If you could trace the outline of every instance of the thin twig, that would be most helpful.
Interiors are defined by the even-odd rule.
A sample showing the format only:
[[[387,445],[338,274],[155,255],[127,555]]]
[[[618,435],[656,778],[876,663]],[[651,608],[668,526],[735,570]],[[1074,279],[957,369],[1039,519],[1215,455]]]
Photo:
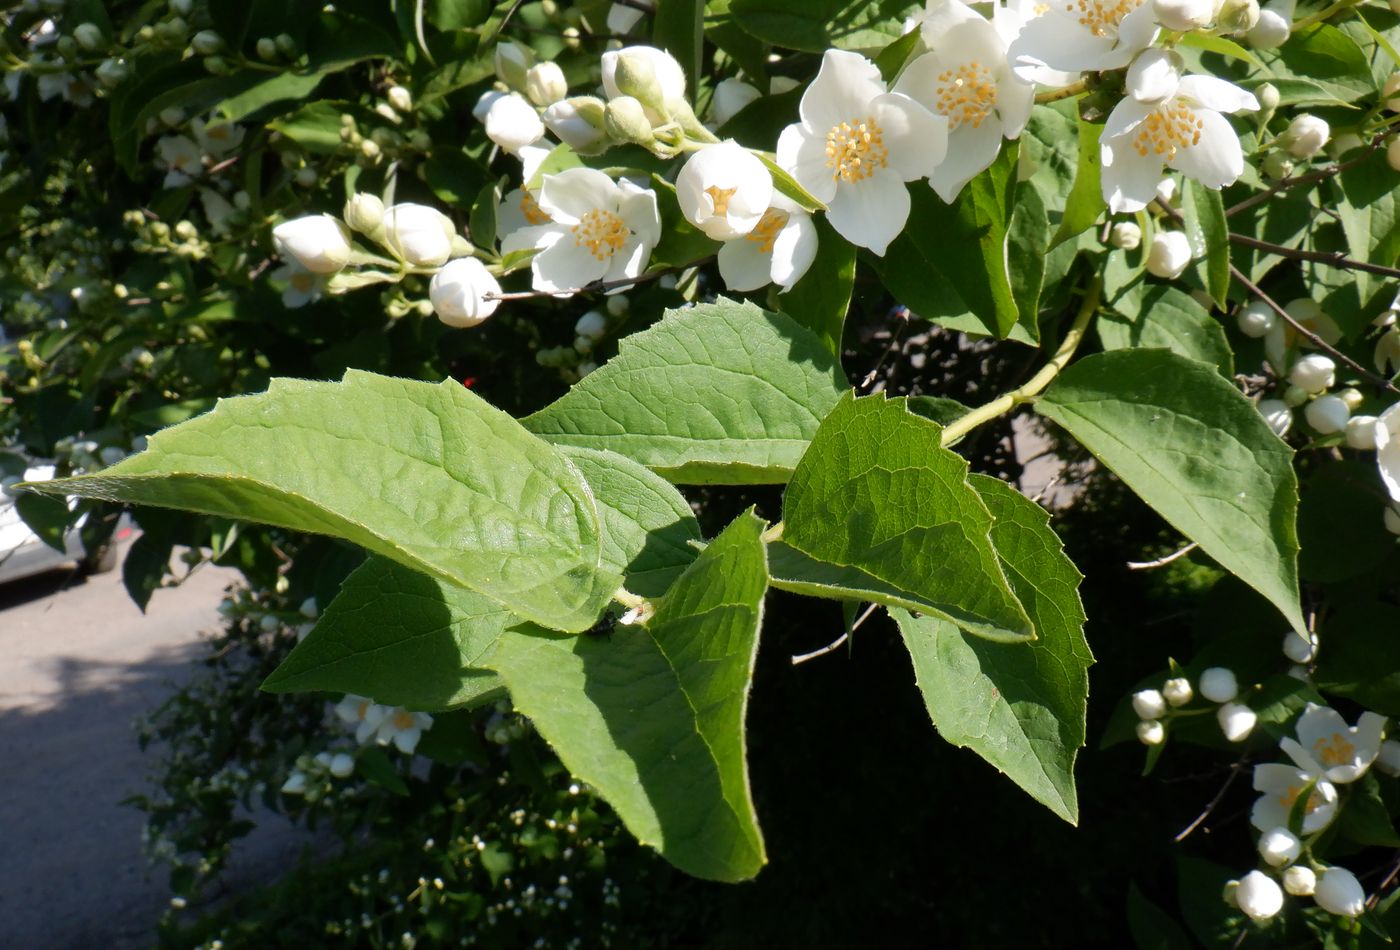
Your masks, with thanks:
[[[1246,767],[1249,757],[1247,753],[1231,766],[1231,770],[1222,786],[1200,814],[1188,826],[1175,836],[1174,841],[1179,843],[1192,834],[1217,808],[1236,779]]]
[[[837,649],[846,642],[850,635],[876,610],[879,605],[871,602],[857,620],[835,640],[827,645],[815,651],[806,654],[796,655],[791,658],[792,665],[796,665],[829,653]]]
[[[1292,248],[1260,240],[1246,235],[1230,232],[1229,237],[1230,242],[1290,259],[1321,263],[1338,268],[1363,271],[1393,278],[1400,278],[1400,269],[1350,259],[1340,252],[1311,251]]]
[[[1400,874],[1400,852],[1397,852],[1389,870],[1383,880],[1373,890],[1366,902],[1367,908],[1374,910],[1386,888],[1392,884]]]
[[[714,255],[684,264],[655,270],[630,278],[623,278],[610,281],[597,281],[583,287],[556,291],[529,291],[483,294],[484,299],[502,301],[564,297],[586,292],[605,292],[615,289],[622,289],[707,263]]]
[[[1087,82],[1082,79],[1060,89],[1044,91],[1036,94],[1034,98],[1035,103],[1040,104],[1051,103],[1079,95],[1087,91]]]
[[[1129,570],[1149,570],[1165,566],[1190,553],[1198,547],[1197,542],[1192,542],[1178,550],[1155,560],[1143,562],[1125,562]]]
[[[1384,144],[1384,140],[1394,131],[1393,124],[1386,126],[1374,136],[1361,155],[1355,158],[1304,175],[1280,179],[1276,184],[1228,208],[1225,213],[1227,218],[1264,202],[1280,192],[1296,187],[1326,180],[1365,162]]]

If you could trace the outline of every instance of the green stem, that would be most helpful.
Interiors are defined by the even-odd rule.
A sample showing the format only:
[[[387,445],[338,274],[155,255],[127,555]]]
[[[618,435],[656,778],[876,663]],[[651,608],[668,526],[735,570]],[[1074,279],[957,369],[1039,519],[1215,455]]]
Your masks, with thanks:
[[[1360,4],[1364,0],[1336,0],[1332,4],[1319,12],[1294,22],[1291,28],[1291,33],[1296,33],[1313,25],[1324,21],[1335,14]]]
[[[1096,276],[1086,289],[1084,299],[1072,325],[1066,333],[1059,347],[1046,364],[1025,384],[962,416],[943,429],[941,442],[946,448],[981,424],[1003,415],[1024,403],[1032,400],[1052,382],[1073,356],[1082,341],[1090,321],[1098,308],[1103,284],[1102,277]]]
[[[1036,94],[1034,100],[1038,105],[1058,101],[1076,96],[1086,92],[1088,88],[1086,80],[1081,79],[1061,89],[1044,91]]]

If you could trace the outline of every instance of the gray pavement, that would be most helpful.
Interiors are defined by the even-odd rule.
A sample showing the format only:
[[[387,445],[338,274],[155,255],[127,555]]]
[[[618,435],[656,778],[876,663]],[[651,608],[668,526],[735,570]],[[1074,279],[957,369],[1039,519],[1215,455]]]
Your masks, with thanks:
[[[138,750],[132,720],[153,709],[195,670],[191,660],[203,655],[199,632],[214,627],[222,589],[236,578],[235,572],[204,566],[179,588],[156,591],[144,616],[127,597],[118,571],[82,579],[62,570],[0,586],[0,948],[119,948],[149,946],[155,921],[170,899],[163,868],[149,866],[141,849],[142,813],[119,802],[145,787],[156,757]],[[304,838],[286,834],[284,828],[267,828],[239,848],[240,877],[252,880],[291,866]]]

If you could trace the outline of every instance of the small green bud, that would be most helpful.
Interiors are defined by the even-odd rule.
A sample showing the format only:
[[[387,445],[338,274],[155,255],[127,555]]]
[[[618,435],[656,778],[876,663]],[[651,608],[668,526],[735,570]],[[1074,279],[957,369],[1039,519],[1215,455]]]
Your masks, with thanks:
[[[105,46],[105,40],[99,27],[92,23],[85,22],[80,24],[74,29],[73,36],[77,43],[83,50],[91,52],[100,49]]]
[[[1272,83],[1263,83],[1255,89],[1255,94],[1262,110],[1267,112],[1271,112],[1277,109],[1280,103],[1280,92]]]
[[[510,88],[514,90],[524,90],[527,72],[535,62],[535,57],[532,51],[511,41],[502,41],[497,44],[494,56],[494,66],[497,77]]]
[[[284,56],[290,58],[296,57],[297,49],[295,41],[292,36],[286,33],[281,33],[275,37],[274,42],[279,52]]]
[[[1262,165],[1262,171],[1268,177],[1275,180],[1285,179],[1293,173],[1295,167],[1293,162],[1285,152],[1274,151],[1269,153],[1264,159]]]
[[[256,43],[256,52],[259,58],[269,62],[277,60],[279,53],[275,40],[270,37],[263,36],[259,38]]]
[[[615,98],[608,102],[604,111],[604,126],[610,138],[619,143],[632,143],[649,146],[655,141],[652,126],[645,113],[645,109],[639,100],[631,96],[624,95]]]
[[[202,30],[196,34],[191,41],[191,48],[200,55],[209,56],[221,51],[224,45],[222,37],[216,32],[212,30]]]
[[[206,56],[203,61],[204,67],[211,75],[222,76],[231,74],[231,69],[226,60],[218,56]]]

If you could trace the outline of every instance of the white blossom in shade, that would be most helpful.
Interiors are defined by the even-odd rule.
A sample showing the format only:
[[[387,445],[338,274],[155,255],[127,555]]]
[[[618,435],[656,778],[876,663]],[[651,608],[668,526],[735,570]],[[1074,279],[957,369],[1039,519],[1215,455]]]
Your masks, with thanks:
[[[156,156],[157,164],[167,170],[162,187],[173,188],[187,184],[202,171],[203,152],[193,140],[184,135],[162,137],[156,141]]]
[[[1162,694],[1169,704],[1174,707],[1179,707],[1190,702],[1194,694],[1190,681],[1183,677],[1176,677],[1167,680],[1163,685]]]
[[[1390,776],[1400,776],[1400,741],[1392,739],[1387,739],[1382,742],[1375,765],[1378,771]]]
[[[308,778],[305,773],[299,770],[294,770],[288,777],[280,789],[283,794],[290,795],[302,795],[306,792],[308,784]]]
[[[1345,400],[1336,395],[1323,395],[1309,402],[1303,412],[1309,425],[1320,434],[1329,435],[1341,432],[1346,426],[1350,417],[1350,409]]]
[[[479,122],[484,122],[491,107],[497,101],[505,97],[507,93],[494,89],[487,89],[478,99],[472,110],[473,117]]]
[[[1302,829],[1303,835],[1309,835],[1327,826],[1335,818],[1338,798],[1335,786],[1317,773],[1277,763],[1255,765],[1253,776],[1253,788],[1262,793],[1251,809],[1251,823],[1257,830],[1264,831],[1289,825],[1289,816],[1296,802],[1310,783],[1316,781],[1304,807]]]
[[[246,132],[244,127],[230,123],[208,122],[197,118],[190,121],[190,128],[196,141],[204,153],[214,158],[222,158],[239,147],[243,142]]]
[[[511,154],[516,154],[524,147],[532,145],[545,136],[545,126],[536,110],[522,95],[510,93],[494,101],[487,111],[484,122],[486,134],[492,141]]]
[[[1254,300],[1242,307],[1237,315],[1237,321],[1240,331],[1246,336],[1252,338],[1262,338],[1270,332],[1278,321],[1274,311],[1262,301]]]
[[[1154,16],[1159,24],[1169,30],[1180,32],[1191,32],[1215,21],[1217,0],[1151,0]]]
[[[1189,241],[1184,232],[1159,230],[1154,233],[1147,257],[1146,267],[1150,274],[1167,279],[1174,279],[1180,276],[1191,262],[1193,256]]]
[[[1374,431],[1379,473],[1393,500],[1400,503],[1400,402],[1385,410],[1379,417]]]
[[[691,154],[676,179],[676,191],[679,206],[685,218],[712,239],[723,241],[745,235],[757,225],[771,204],[774,191],[771,175],[760,159],[731,139],[702,148]]]
[[[947,152],[948,119],[932,113],[904,94],[888,92],[876,65],[858,54],[829,49],[824,55],[817,77],[802,95],[799,121],[784,128],[777,145],[778,164],[796,178],[812,195],[829,206],[828,220],[842,237],[881,256],[907,222],[911,202],[904,183],[933,175]]]
[[[583,337],[592,341],[600,340],[606,334],[607,328],[607,318],[600,312],[593,309],[584,313],[576,322],[574,329],[576,336]]]
[[[1300,159],[1309,159],[1321,152],[1330,138],[1330,126],[1323,118],[1304,113],[1295,117],[1285,131],[1278,139],[1278,144],[1294,157]]]
[[[1110,243],[1113,247],[1128,251],[1134,250],[1140,246],[1142,236],[1140,227],[1134,222],[1126,221],[1116,223],[1112,228],[1110,234]]]
[[[1259,106],[1254,95],[1230,83],[1212,76],[1192,75],[1181,77],[1172,96],[1154,103],[1143,103],[1130,96],[1121,100],[1108,117],[1101,137],[1102,187],[1104,197],[1114,213],[1139,211],[1154,199],[1164,166],[1178,171],[1214,190],[1235,183],[1245,167],[1238,135],[1222,113],[1258,110]]]
[[[611,3],[606,18],[606,25],[609,32],[620,35],[626,35],[642,20],[645,14],[641,9],[620,3]]]
[[[1339,866],[1333,866],[1322,869],[1318,874],[1312,898],[1322,909],[1334,914],[1347,917],[1356,917],[1364,913],[1366,896],[1364,889],[1353,873]]]
[[[548,223],[527,227],[508,235],[502,243],[502,253],[533,248],[539,252],[530,261],[535,290],[566,295],[597,281],[615,281],[638,276],[643,271],[662,231],[655,193],[625,180],[616,182],[600,171],[587,168],[573,168],[545,177],[536,200],[540,211],[549,218]]]
[[[1140,742],[1149,746],[1161,744],[1165,739],[1166,734],[1164,725],[1159,720],[1142,720],[1137,724],[1136,734]]]
[[[1136,56],[1128,68],[1125,80],[1126,91],[1136,101],[1146,104],[1160,103],[1174,95],[1180,83],[1182,61],[1179,55],[1169,50],[1158,48],[1149,48]]]
[[[1316,886],[1316,875],[1311,868],[1301,865],[1293,865],[1285,870],[1282,876],[1284,890],[1289,894],[1295,896],[1309,896],[1313,894]]]
[[[1030,81],[1045,82],[1043,69],[1071,72],[1112,70],[1126,66],[1135,54],[1151,45],[1159,32],[1149,0],[1050,0],[1044,12],[1027,20],[1009,50],[1009,58],[1018,74]]]
[[[391,710],[364,697],[353,695],[346,695],[334,708],[335,715],[343,722],[354,727],[356,741],[365,745],[374,738],[380,726]]]
[[[946,118],[948,132],[947,153],[928,180],[945,202],[951,202],[968,181],[995,161],[1003,139],[1017,139],[1024,128],[1034,103],[1034,86],[1014,76],[1007,60],[1007,44],[995,26],[959,0],[931,0],[920,21],[921,43],[931,51],[918,56],[903,69],[892,90],[908,96],[935,114]]]
[[[755,227],[742,237],[726,242],[718,252],[718,266],[727,288],[733,291],[754,291],[770,283],[776,284],[782,292],[788,291],[809,270],[818,249],[818,233],[810,215],[780,193],[775,191],[770,206]]]
[[[1156,719],[1165,714],[1167,707],[1165,698],[1160,691],[1153,689],[1146,689],[1134,693],[1132,699],[1132,705],[1135,712],[1141,719]]]
[[[433,717],[426,713],[409,711],[399,706],[388,710],[380,723],[375,735],[375,741],[380,745],[393,744],[401,753],[412,754],[421,738],[423,732],[433,724]]]
[[[443,323],[451,327],[466,328],[478,325],[494,313],[500,301],[487,296],[501,293],[501,287],[495,277],[488,272],[484,264],[475,257],[465,257],[448,262],[433,277],[430,283],[429,294],[435,312]]]
[[[1286,304],[1284,309],[1292,319],[1327,344],[1334,345],[1340,341],[1342,334],[1339,325],[1315,302],[1307,298],[1298,298]],[[1286,322],[1280,320],[1265,338],[1265,355],[1271,365],[1282,375],[1289,369],[1289,354],[1294,347],[1300,345],[1310,347],[1315,345]]]
[[[273,240],[279,253],[285,258],[293,259],[305,269],[317,274],[336,273],[345,267],[351,255],[348,230],[342,222],[327,213],[300,217],[280,224],[273,229]]]
[[[411,265],[423,267],[439,267],[451,257],[456,228],[448,217],[433,207],[414,203],[399,203],[386,208],[383,219],[385,245],[397,256]]]
[[[747,106],[761,98],[762,94],[757,87],[733,77],[722,80],[716,86],[711,97],[711,111],[712,121],[717,125],[722,125]]]
[[[1316,635],[1311,633],[1305,635],[1296,631],[1290,631],[1285,635],[1282,645],[1282,650],[1286,657],[1296,663],[1301,664],[1308,664],[1317,656],[1318,642]]]
[[[1282,889],[1274,879],[1260,871],[1256,870],[1248,873],[1240,880],[1234,892],[1234,900],[1239,909],[1253,920],[1260,921],[1272,918],[1282,909],[1284,898]]]
[[[1234,672],[1228,668],[1222,667],[1212,667],[1203,671],[1199,679],[1199,691],[1204,698],[1213,703],[1226,703],[1234,699],[1238,693],[1238,685]]]
[[[1380,422],[1377,417],[1369,415],[1359,415],[1351,418],[1347,421],[1345,429],[1345,440],[1348,447],[1359,450],[1366,451],[1375,450],[1377,442],[1377,430]]]
[[[1373,358],[1378,372],[1388,375],[1394,372],[1400,371],[1400,327],[1392,326],[1378,338]]]
[[[1247,706],[1240,703],[1228,702],[1222,705],[1217,712],[1217,720],[1226,739],[1231,742],[1243,742],[1251,735],[1257,723],[1257,714]]]
[[[235,209],[231,202],[217,191],[207,188],[200,188],[199,193],[200,202],[206,219],[215,233],[221,236],[226,236],[230,233],[231,223],[230,218],[235,213]]]
[[[354,757],[342,751],[332,756],[329,766],[330,773],[337,778],[346,778],[354,772]]]
[[[1258,842],[1258,851],[1262,859],[1272,867],[1282,867],[1296,861],[1301,852],[1301,840],[1285,827],[1278,827],[1262,832]]]
[[[270,272],[269,279],[275,286],[282,285],[281,298],[283,305],[289,309],[298,309],[318,299],[324,286],[324,277],[307,270],[294,260]]]
[[[1292,409],[1284,401],[1276,399],[1265,399],[1258,402],[1258,409],[1271,429],[1281,438],[1285,436],[1291,428],[1293,419]]]
[[[1297,740],[1286,737],[1280,741],[1280,748],[1301,768],[1318,772],[1335,785],[1349,783],[1362,777],[1378,757],[1386,718],[1373,712],[1363,712],[1356,726],[1348,726],[1341,715],[1329,707],[1309,703],[1298,720],[1296,728]]]

